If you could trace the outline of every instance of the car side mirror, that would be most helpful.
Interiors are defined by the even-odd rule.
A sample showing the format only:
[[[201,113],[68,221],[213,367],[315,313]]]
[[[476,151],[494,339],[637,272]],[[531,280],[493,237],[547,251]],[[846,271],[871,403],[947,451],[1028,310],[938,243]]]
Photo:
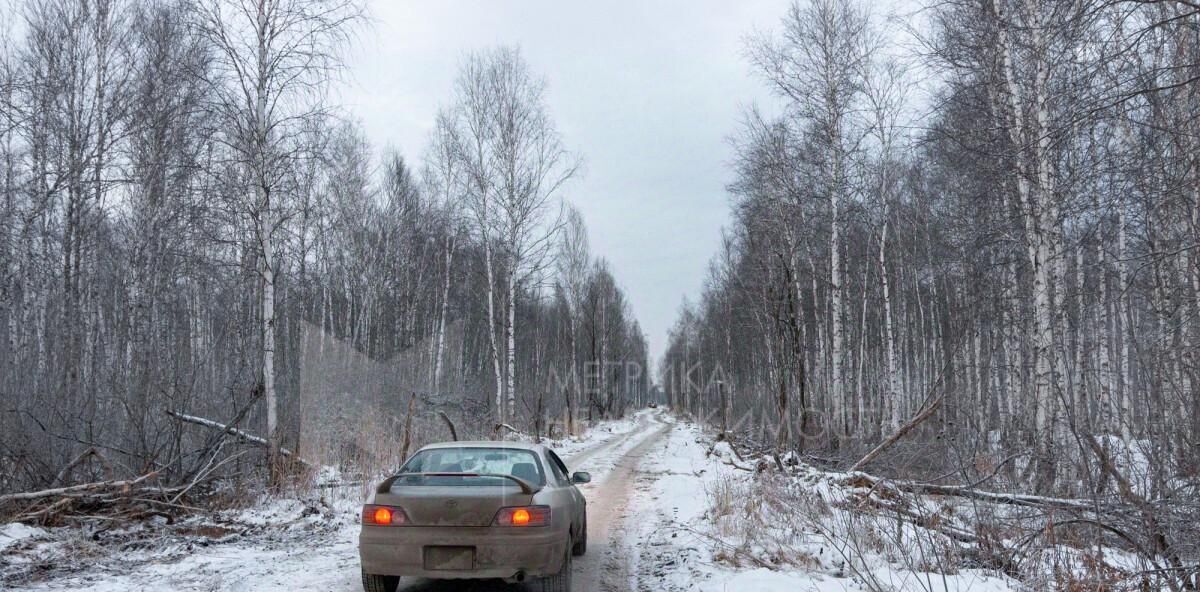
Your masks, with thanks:
[[[591,477],[590,473],[586,472],[575,472],[572,476],[571,480],[573,484],[583,484],[591,482]]]

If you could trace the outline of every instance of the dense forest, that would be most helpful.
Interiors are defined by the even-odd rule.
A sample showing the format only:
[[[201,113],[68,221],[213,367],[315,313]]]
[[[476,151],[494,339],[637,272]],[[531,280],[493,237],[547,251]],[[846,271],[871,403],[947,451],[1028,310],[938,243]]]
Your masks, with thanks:
[[[390,436],[378,444],[392,463],[400,448],[386,448],[414,429],[443,430],[439,412],[463,434],[492,435],[499,425],[533,434],[552,430],[551,419],[616,417],[648,391],[646,342],[610,266],[589,253],[585,222],[566,200],[582,158],[564,147],[545,102],[546,85],[515,48],[499,48],[464,55],[456,85],[447,90],[425,153],[413,159],[371,146],[356,120],[330,100],[346,46],[366,19],[361,5],[345,1],[21,0],[0,6],[0,279],[0,492],[52,486],[152,471],[161,482],[188,482],[202,474],[264,475],[284,454],[329,461],[323,454],[364,448],[356,426],[369,416]],[[237,434],[260,435],[266,454],[233,457],[212,434],[180,418],[206,419]],[[301,436],[345,408],[323,441],[331,450],[313,450]],[[359,370],[363,373],[335,373],[333,359]]]
[[[747,39],[747,64],[779,97],[778,117],[750,109],[734,137],[738,152],[729,225],[699,301],[682,305],[660,373],[671,401],[714,422],[741,422],[766,443],[814,454],[857,456],[894,434],[914,429],[892,452],[893,465],[929,475],[985,458],[1007,458],[1003,473],[1017,486],[1083,495],[1119,486],[1087,459],[1144,469],[1132,477],[1164,496],[1200,467],[1200,89],[1200,8],[1192,2],[979,0],[933,3],[897,24],[855,0],[816,0],[794,4],[774,31]]]
[[[358,0],[0,0],[0,586],[37,590],[432,590],[429,579],[494,578],[477,589],[578,590],[1197,591],[1200,584],[1200,0],[795,0],[773,3],[403,2]],[[662,351],[650,351],[629,294],[650,311],[691,262],[709,260],[701,286],[674,312],[641,320],[673,323]],[[352,73],[387,71],[357,114],[337,97],[355,95]],[[585,210],[610,230],[596,239],[633,281],[591,248]],[[395,92],[396,128],[360,120]],[[401,150],[374,139],[418,129],[422,140]],[[386,15],[385,35],[357,51],[377,17]],[[589,147],[600,179],[583,185]],[[724,169],[713,151],[727,129]]]

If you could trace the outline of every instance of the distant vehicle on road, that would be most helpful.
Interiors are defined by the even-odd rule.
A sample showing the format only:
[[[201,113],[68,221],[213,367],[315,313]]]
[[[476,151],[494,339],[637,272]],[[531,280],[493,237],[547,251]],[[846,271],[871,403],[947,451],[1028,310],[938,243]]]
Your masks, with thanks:
[[[572,556],[584,555],[587,543],[586,501],[575,485],[590,482],[589,472],[570,473],[560,457],[543,445],[485,441],[439,443],[423,447],[402,466],[398,473],[382,482],[363,507],[359,545],[363,585],[366,592],[395,592],[401,575],[435,579],[501,579],[511,583],[529,581],[541,592],[570,592]]]

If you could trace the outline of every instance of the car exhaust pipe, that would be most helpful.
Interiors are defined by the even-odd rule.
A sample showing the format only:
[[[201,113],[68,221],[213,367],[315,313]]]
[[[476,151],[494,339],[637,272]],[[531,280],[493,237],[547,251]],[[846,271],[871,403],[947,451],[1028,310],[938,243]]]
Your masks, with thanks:
[[[525,581],[526,575],[523,570],[517,572],[514,577],[514,578],[517,583],[521,583]]]

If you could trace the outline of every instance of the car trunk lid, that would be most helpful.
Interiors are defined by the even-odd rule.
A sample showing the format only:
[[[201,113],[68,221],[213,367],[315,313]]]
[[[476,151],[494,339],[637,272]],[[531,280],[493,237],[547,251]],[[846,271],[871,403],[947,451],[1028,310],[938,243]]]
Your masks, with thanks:
[[[397,482],[387,490],[376,494],[374,503],[402,507],[413,526],[490,526],[498,510],[504,507],[528,505],[532,503],[533,493],[526,494],[517,485],[407,485]]]

